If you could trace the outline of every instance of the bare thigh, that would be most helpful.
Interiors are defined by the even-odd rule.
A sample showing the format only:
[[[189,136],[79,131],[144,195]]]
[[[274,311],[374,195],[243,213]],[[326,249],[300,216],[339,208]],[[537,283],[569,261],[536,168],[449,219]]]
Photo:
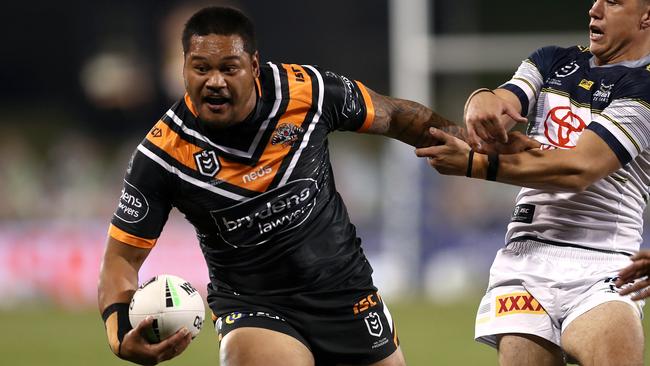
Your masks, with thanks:
[[[567,327],[562,336],[562,344],[565,352],[584,366],[599,365],[633,366],[643,365],[644,341],[643,328],[639,317],[633,307],[627,303],[620,301],[611,301],[599,305],[578,317]]]
[[[395,352],[394,352],[389,356],[379,362],[373,363],[366,366],[406,366],[406,362],[400,347],[398,347]],[[352,366],[350,365],[340,364],[337,366]]]
[[[314,366],[315,362],[312,353],[305,345],[296,339],[283,333],[263,328],[243,327],[231,331],[221,340],[220,353],[220,365],[225,366],[257,366],[261,365],[270,366]]]
[[[560,347],[545,339],[533,335],[525,334],[505,334],[498,337],[497,341],[498,349],[499,365],[504,366],[561,366],[565,365],[563,353]]]

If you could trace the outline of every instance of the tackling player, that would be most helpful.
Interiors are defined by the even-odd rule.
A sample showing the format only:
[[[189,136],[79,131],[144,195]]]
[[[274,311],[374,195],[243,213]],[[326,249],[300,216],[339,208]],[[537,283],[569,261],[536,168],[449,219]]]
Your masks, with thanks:
[[[500,365],[564,365],[567,359],[577,360],[580,365],[643,365],[644,337],[641,322],[643,301],[624,292],[618,294],[615,281],[620,269],[630,264],[630,256],[639,250],[643,225],[642,213],[648,200],[650,177],[650,0],[595,0],[590,10],[590,47],[545,47],[538,50],[522,63],[512,79],[496,90],[479,89],[468,98],[465,117],[472,146],[478,149],[495,142],[506,142],[506,130],[524,117],[510,118],[511,109],[531,118],[527,133],[542,144],[541,148],[508,156],[475,152],[465,143],[438,130],[431,133],[445,145],[416,149],[416,155],[429,158],[430,165],[443,174],[463,175],[522,186],[506,235],[506,247],[499,251],[492,266],[488,288],[478,310],[476,321],[476,339],[497,347]]]

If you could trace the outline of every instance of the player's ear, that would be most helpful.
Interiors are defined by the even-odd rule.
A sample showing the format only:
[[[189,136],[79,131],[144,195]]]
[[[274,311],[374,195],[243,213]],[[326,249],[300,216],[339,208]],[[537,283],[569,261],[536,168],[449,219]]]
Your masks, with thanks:
[[[646,0],[639,0],[645,3],[644,8],[645,9],[641,19],[641,28],[642,30],[646,30],[650,29],[650,1]]]
[[[253,55],[251,57],[251,64],[253,71],[253,73],[256,78],[259,77],[260,73],[260,69],[259,52],[257,51],[255,51]]]

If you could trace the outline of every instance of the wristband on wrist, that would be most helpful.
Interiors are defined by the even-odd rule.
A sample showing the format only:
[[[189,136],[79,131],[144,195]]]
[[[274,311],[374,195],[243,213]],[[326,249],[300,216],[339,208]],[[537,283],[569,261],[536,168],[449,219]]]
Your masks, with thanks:
[[[466,177],[472,177],[472,170],[474,154],[474,150],[472,149],[470,149],[468,159],[466,174]]]
[[[473,97],[480,93],[487,92],[491,92],[489,93],[495,94],[494,91],[488,88],[479,88],[471,93],[467,99],[464,108],[465,113],[470,102]]]
[[[111,350],[120,358],[121,344],[125,334],[132,329],[132,328],[129,318],[129,303],[115,303],[110,305],[103,311],[102,316],[106,329]]]
[[[496,179],[498,171],[499,159],[499,155],[497,154],[488,154],[488,165],[487,169],[486,180],[492,181],[496,181]]]

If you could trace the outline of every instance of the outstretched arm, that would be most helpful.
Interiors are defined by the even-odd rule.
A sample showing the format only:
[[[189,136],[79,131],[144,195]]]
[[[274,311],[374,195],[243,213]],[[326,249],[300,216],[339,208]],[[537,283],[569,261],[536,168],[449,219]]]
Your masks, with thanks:
[[[394,138],[416,147],[430,146],[437,142],[428,131],[430,127],[439,128],[462,140],[466,140],[466,130],[453,122],[438,114],[426,107],[416,102],[385,96],[368,89],[375,111],[375,119],[372,125],[366,132],[373,134],[379,134]]]
[[[368,89],[375,109],[375,121],[365,133],[379,134],[394,138],[415,147],[422,147],[440,144],[442,142],[428,132],[430,128],[439,129],[459,139],[466,141],[468,137],[467,130],[428,108],[416,102],[385,96]],[[505,154],[509,154],[535,148],[539,146],[537,142],[518,132],[508,133],[507,143],[496,143],[491,146],[492,150]]]
[[[581,136],[575,148],[563,150],[529,150],[509,155],[492,155],[500,158],[490,161],[488,155],[477,153],[472,154],[471,166],[469,162],[471,148],[464,142],[439,130],[433,130],[431,135],[445,144],[416,149],[416,156],[427,157],[429,164],[442,174],[455,175],[465,175],[480,179],[488,179],[519,186],[562,191],[582,191],[594,182],[612,173],[620,168],[621,164],[613,150],[594,132],[587,130]]]
[[[132,329],[128,316],[128,306],[138,286],[138,271],[151,250],[130,246],[109,236],[101,266],[98,287],[98,305],[104,319],[110,347],[113,352],[120,358],[143,365],[153,365],[176,356],[182,352],[189,344],[191,340],[191,334],[182,330],[157,344],[149,344],[141,333],[152,324],[152,319],[142,321],[136,328]]]

